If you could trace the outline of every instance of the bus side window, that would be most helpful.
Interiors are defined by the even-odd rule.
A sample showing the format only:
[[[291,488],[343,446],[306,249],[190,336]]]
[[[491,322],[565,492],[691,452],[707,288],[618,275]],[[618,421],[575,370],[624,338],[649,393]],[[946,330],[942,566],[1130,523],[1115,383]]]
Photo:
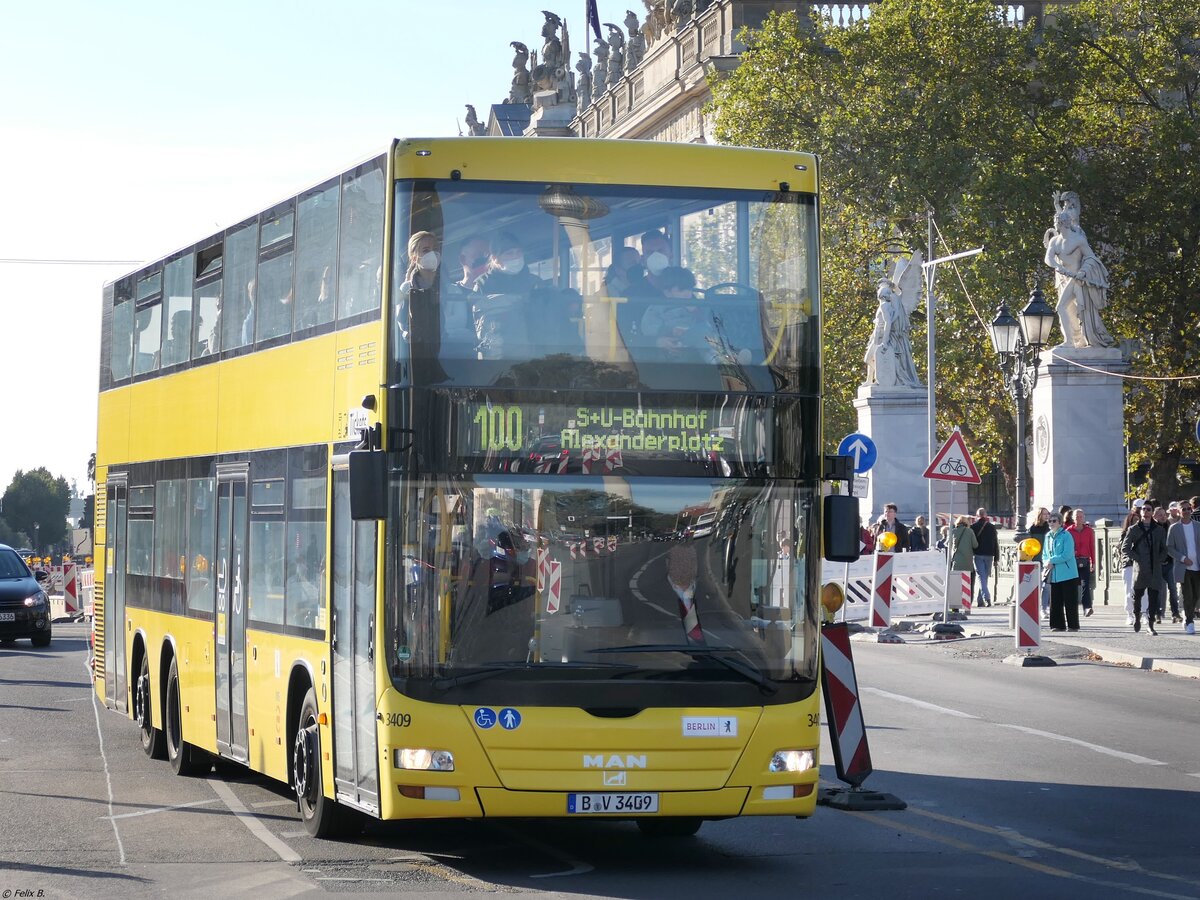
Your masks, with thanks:
[[[341,239],[338,272],[338,319],[344,319],[366,312],[380,310],[381,293],[384,201],[383,173],[379,168],[373,167],[346,182],[343,190],[340,221]]]
[[[112,337],[110,361],[113,382],[130,377],[132,368],[133,352],[134,304],[131,296],[127,296],[122,300],[118,289],[118,302],[114,309],[112,324]]]

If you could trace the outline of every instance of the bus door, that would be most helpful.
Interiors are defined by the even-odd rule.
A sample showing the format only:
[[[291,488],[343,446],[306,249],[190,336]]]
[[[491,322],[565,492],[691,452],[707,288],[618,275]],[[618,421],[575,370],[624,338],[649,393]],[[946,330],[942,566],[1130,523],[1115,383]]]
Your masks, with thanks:
[[[217,612],[215,621],[217,741],[219,754],[243,763],[248,760],[248,736],[246,710],[246,651],[247,527],[247,467],[244,463],[231,466],[218,466],[217,532],[218,540],[216,559]]]
[[[337,798],[364,809],[375,811],[379,808],[376,742],[375,629],[376,593],[377,523],[373,521],[354,521],[350,518],[348,456],[339,456],[333,460],[332,599],[331,649],[332,653],[332,714],[334,729],[334,770]]]
[[[122,712],[127,711],[125,649],[126,526],[127,520],[127,482],[123,474],[115,478],[110,475],[107,485],[106,552],[103,622],[105,703]]]

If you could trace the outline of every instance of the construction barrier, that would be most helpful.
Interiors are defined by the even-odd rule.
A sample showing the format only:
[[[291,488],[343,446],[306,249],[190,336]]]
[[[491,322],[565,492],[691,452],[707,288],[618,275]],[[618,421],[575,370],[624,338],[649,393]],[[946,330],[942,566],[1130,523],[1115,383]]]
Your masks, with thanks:
[[[1017,588],[1018,602],[1016,618],[1015,639],[1017,650],[1031,650],[1040,648],[1040,581],[1039,574],[1040,566],[1037,561],[1022,561],[1017,563],[1018,573]]]
[[[970,614],[972,607],[971,572],[959,572],[960,580],[959,602],[956,607],[961,609],[966,613]]]
[[[939,550],[887,554],[892,558],[892,587],[890,595],[890,615],[896,617],[928,615],[943,610],[945,599],[946,564],[944,556]],[[869,623],[873,603],[876,560],[875,555],[865,555],[856,562],[843,566],[827,563],[823,568],[823,583],[838,583],[844,590],[846,599],[838,620]]]
[[[856,788],[873,772],[852,657],[849,630],[845,622],[822,626],[822,688],[838,778]]]
[[[896,554],[877,550],[875,554],[875,563],[872,593],[870,625],[874,628],[889,628],[891,623],[892,580],[893,558]]]

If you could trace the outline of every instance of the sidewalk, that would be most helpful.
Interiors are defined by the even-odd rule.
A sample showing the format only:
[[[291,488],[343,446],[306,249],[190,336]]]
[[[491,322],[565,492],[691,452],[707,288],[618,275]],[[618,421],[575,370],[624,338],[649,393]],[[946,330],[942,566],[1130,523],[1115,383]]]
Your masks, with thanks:
[[[1200,635],[1190,636],[1184,633],[1182,624],[1171,624],[1167,615],[1162,624],[1156,625],[1158,636],[1149,633],[1143,616],[1142,631],[1136,632],[1127,623],[1123,605],[1095,605],[1093,617],[1081,618],[1079,632],[1051,632],[1046,621],[1041,623],[1041,640],[1043,645],[1058,644],[1084,648],[1106,662],[1129,665],[1135,668],[1159,671],[1182,677],[1200,678]],[[963,626],[967,634],[1005,635],[1012,637],[1014,632],[1009,623],[1010,606],[994,606],[973,611]]]

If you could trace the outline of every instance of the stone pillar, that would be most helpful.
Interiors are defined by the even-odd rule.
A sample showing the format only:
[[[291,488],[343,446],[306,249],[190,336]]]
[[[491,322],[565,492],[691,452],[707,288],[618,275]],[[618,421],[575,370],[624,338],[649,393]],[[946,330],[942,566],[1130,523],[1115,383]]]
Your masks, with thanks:
[[[1031,420],[1033,439],[1033,505],[1055,509],[1064,504],[1083,508],[1091,521],[1104,517],[1120,521],[1125,513],[1126,463],[1123,418],[1123,380],[1117,376],[1129,369],[1118,348],[1078,349],[1057,348],[1041,353],[1038,382],[1032,395]]]
[[[922,476],[932,456],[928,446],[927,388],[884,387],[874,384],[860,385],[854,405],[858,413],[858,430],[870,437],[877,447],[877,461],[868,474],[869,486],[860,508],[862,515],[872,522],[881,514],[885,503],[895,502],[899,508],[898,519],[910,525],[918,515],[927,514],[927,482]],[[931,528],[931,539],[936,531]]]
[[[556,91],[539,91],[533,95],[533,110],[528,127],[524,130],[524,136],[533,137],[575,137],[571,124],[577,113],[576,103],[558,103]]]

